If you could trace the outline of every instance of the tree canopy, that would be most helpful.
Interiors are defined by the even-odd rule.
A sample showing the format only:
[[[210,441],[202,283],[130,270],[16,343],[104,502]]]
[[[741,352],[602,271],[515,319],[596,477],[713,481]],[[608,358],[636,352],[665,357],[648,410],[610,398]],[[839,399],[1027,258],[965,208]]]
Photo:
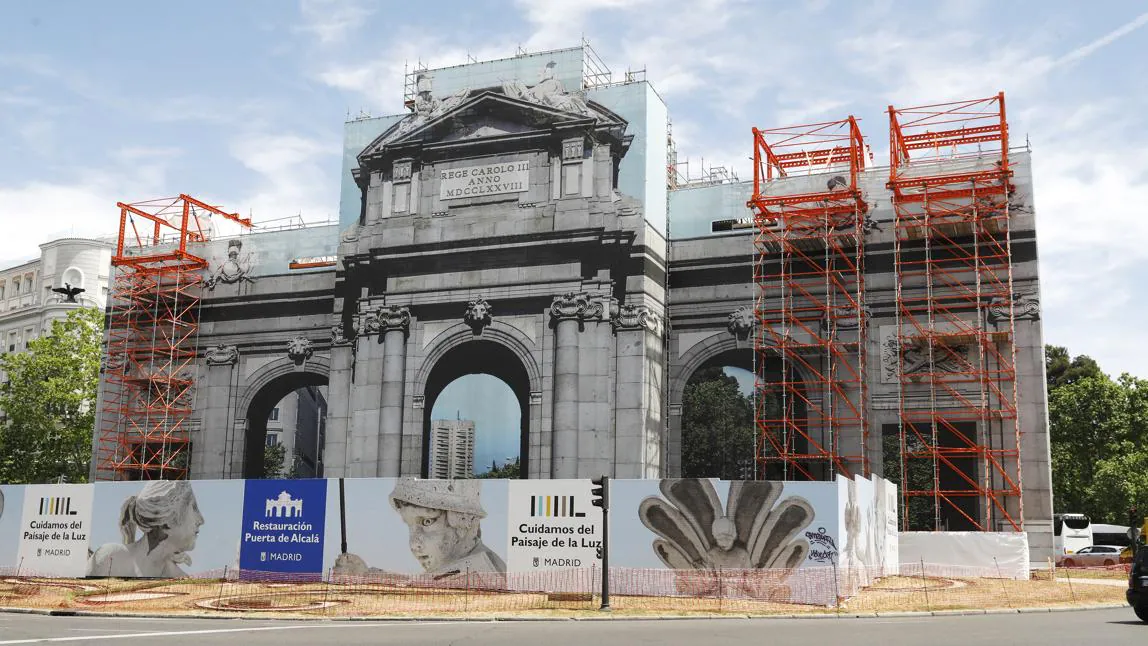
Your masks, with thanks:
[[[753,401],[739,391],[737,379],[725,374],[722,367],[701,368],[686,385],[683,397],[682,441],[681,456],[683,477],[712,477],[728,479],[750,479],[754,478],[755,433]]]
[[[1148,511],[1148,380],[1125,374],[1115,380],[1103,373],[1095,361],[1086,355],[1070,358],[1065,347],[1050,346],[1046,352],[1054,501],[1055,511],[1086,513],[1096,522],[1139,525]]]
[[[0,409],[4,416],[0,428],[0,483],[39,483],[55,481],[61,478],[68,482],[87,482],[90,465],[101,352],[103,315],[97,308],[79,308],[70,311],[65,318],[53,321],[47,333],[29,342],[25,352],[0,355],[0,370],[7,376],[0,388]]]

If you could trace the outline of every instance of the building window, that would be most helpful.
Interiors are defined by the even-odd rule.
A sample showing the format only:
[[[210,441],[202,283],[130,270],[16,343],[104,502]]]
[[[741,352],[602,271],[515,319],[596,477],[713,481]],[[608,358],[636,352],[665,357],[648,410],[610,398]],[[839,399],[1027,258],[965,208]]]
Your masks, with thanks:
[[[19,278],[13,279],[13,296],[18,296],[20,293],[21,282]]]
[[[266,446],[271,447],[275,447],[278,443],[278,434],[268,433],[266,437]]]
[[[279,407],[274,407],[268,417],[268,421],[279,421]]]

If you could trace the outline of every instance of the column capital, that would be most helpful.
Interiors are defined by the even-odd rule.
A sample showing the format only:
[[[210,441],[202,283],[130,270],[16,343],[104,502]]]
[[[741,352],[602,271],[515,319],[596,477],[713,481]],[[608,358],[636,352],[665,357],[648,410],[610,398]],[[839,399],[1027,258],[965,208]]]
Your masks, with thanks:
[[[555,296],[550,309],[550,317],[556,321],[571,320],[585,321],[601,317],[604,311],[602,302],[598,300],[591,300],[590,295],[584,292],[569,292],[560,296]]]
[[[409,331],[409,326],[411,318],[410,312],[408,307],[391,305],[380,308],[379,313],[380,326],[383,332],[387,332],[395,330],[400,330],[405,333]]]
[[[645,330],[658,335],[663,329],[661,318],[645,305],[626,304],[621,306],[611,321],[615,331]]]
[[[367,336],[384,333],[388,331],[401,329],[404,333],[408,331],[411,318],[409,307],[391,305],[393,306],[380,306],[362,311],[357,317],[355,325],[355,336]]]

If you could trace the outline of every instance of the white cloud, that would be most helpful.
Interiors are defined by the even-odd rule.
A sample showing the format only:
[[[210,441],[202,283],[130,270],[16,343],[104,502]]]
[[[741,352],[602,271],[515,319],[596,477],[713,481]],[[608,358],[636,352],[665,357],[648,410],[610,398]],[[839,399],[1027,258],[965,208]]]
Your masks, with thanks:
[[[353,32],[358,29],[374,11],[361,3],[350,0],[300,0],[300,12],[303,23],[298,30],[313,34],[322,46],[343,41]]]
[[[272,221],[299,217],[309,222],[337,219],[339,186],[332,169],[338,168],[338,156],[342,146],[333,138],[310,138],[292,134],[248,134],[237,139],[230,147],[231,156],[255,174],[250,189],[223,201],[229,211],[239,211],[242,217],[251,216],[256,225],[276,226]]]
[[[115,235],[118,227],[119,210],[115,204],[134,195],[161,195],[165,178],[165,165],[154,160],[145,165],[126,165],[97,171],[78,170],[72,183],[36,181],[14,186],[0,186],[0,221],[8,222],[4,236],[0,236],[0,267],[39,256],[38,245],[57,238],[69,236],[98,237]]]
[[[365,98],[374,114],[396,114],[406,112],[403,104],[404,74],[420,63],[431,69],[467,63],[469,57],[481,60],[487,60],[505,57],[508,53],[502,45],[490,44],[468,49],[449,42],[434,34],[407,29],[392,40],[392,45],[376,56],[367,58],[367,62],[346,63],[333,60],[324,62],[314,74],[315,78],[327,85]],[[362,57],[355,57],[354,61],[361,61]]]

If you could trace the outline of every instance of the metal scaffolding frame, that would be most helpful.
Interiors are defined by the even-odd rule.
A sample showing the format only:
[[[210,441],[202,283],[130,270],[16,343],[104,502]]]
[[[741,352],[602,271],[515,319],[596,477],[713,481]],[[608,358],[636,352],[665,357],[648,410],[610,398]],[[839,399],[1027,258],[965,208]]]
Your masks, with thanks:
[[[836,473],[869,475],[867,408],[865,272],[864,225],[868,208],[859,185],[859,174],[865,167],[866,147],[854,116],[838,121],[767,130],[754,129],[754,191],[748,203],[755,217],[755,369],[757,384],[755,415],[758,437],[757,460],[765,476],[789,479],[831,479]],[[793,173],[803,170],[812,176],[798,180]]]
[[[190,448],[188,423],[194,407],[195,361],[198,354],[198,337],[200,292],[208,262],[188,250],[189,244],[208,241],[212,214],[250,228],[252,222],[182,194],[178,197],[120,204],[119,236],[112,264],[114,275],[108,310],[108,343],[105,358],[106,381],[97,454],[97,480],[185,479],[188,473]]]
[[[895,212],[894,260],[896,279],[899,439],[904,528],[908,530],[912,509],[932,509],[932,520],[932,529],[1023,530],[1023,516],[1017,390],[1010,196],[1014,189],[1008,155],[1008,130],[1003,92],[988,98],[899,109],[889,106],[891,158],[888,183]]]

